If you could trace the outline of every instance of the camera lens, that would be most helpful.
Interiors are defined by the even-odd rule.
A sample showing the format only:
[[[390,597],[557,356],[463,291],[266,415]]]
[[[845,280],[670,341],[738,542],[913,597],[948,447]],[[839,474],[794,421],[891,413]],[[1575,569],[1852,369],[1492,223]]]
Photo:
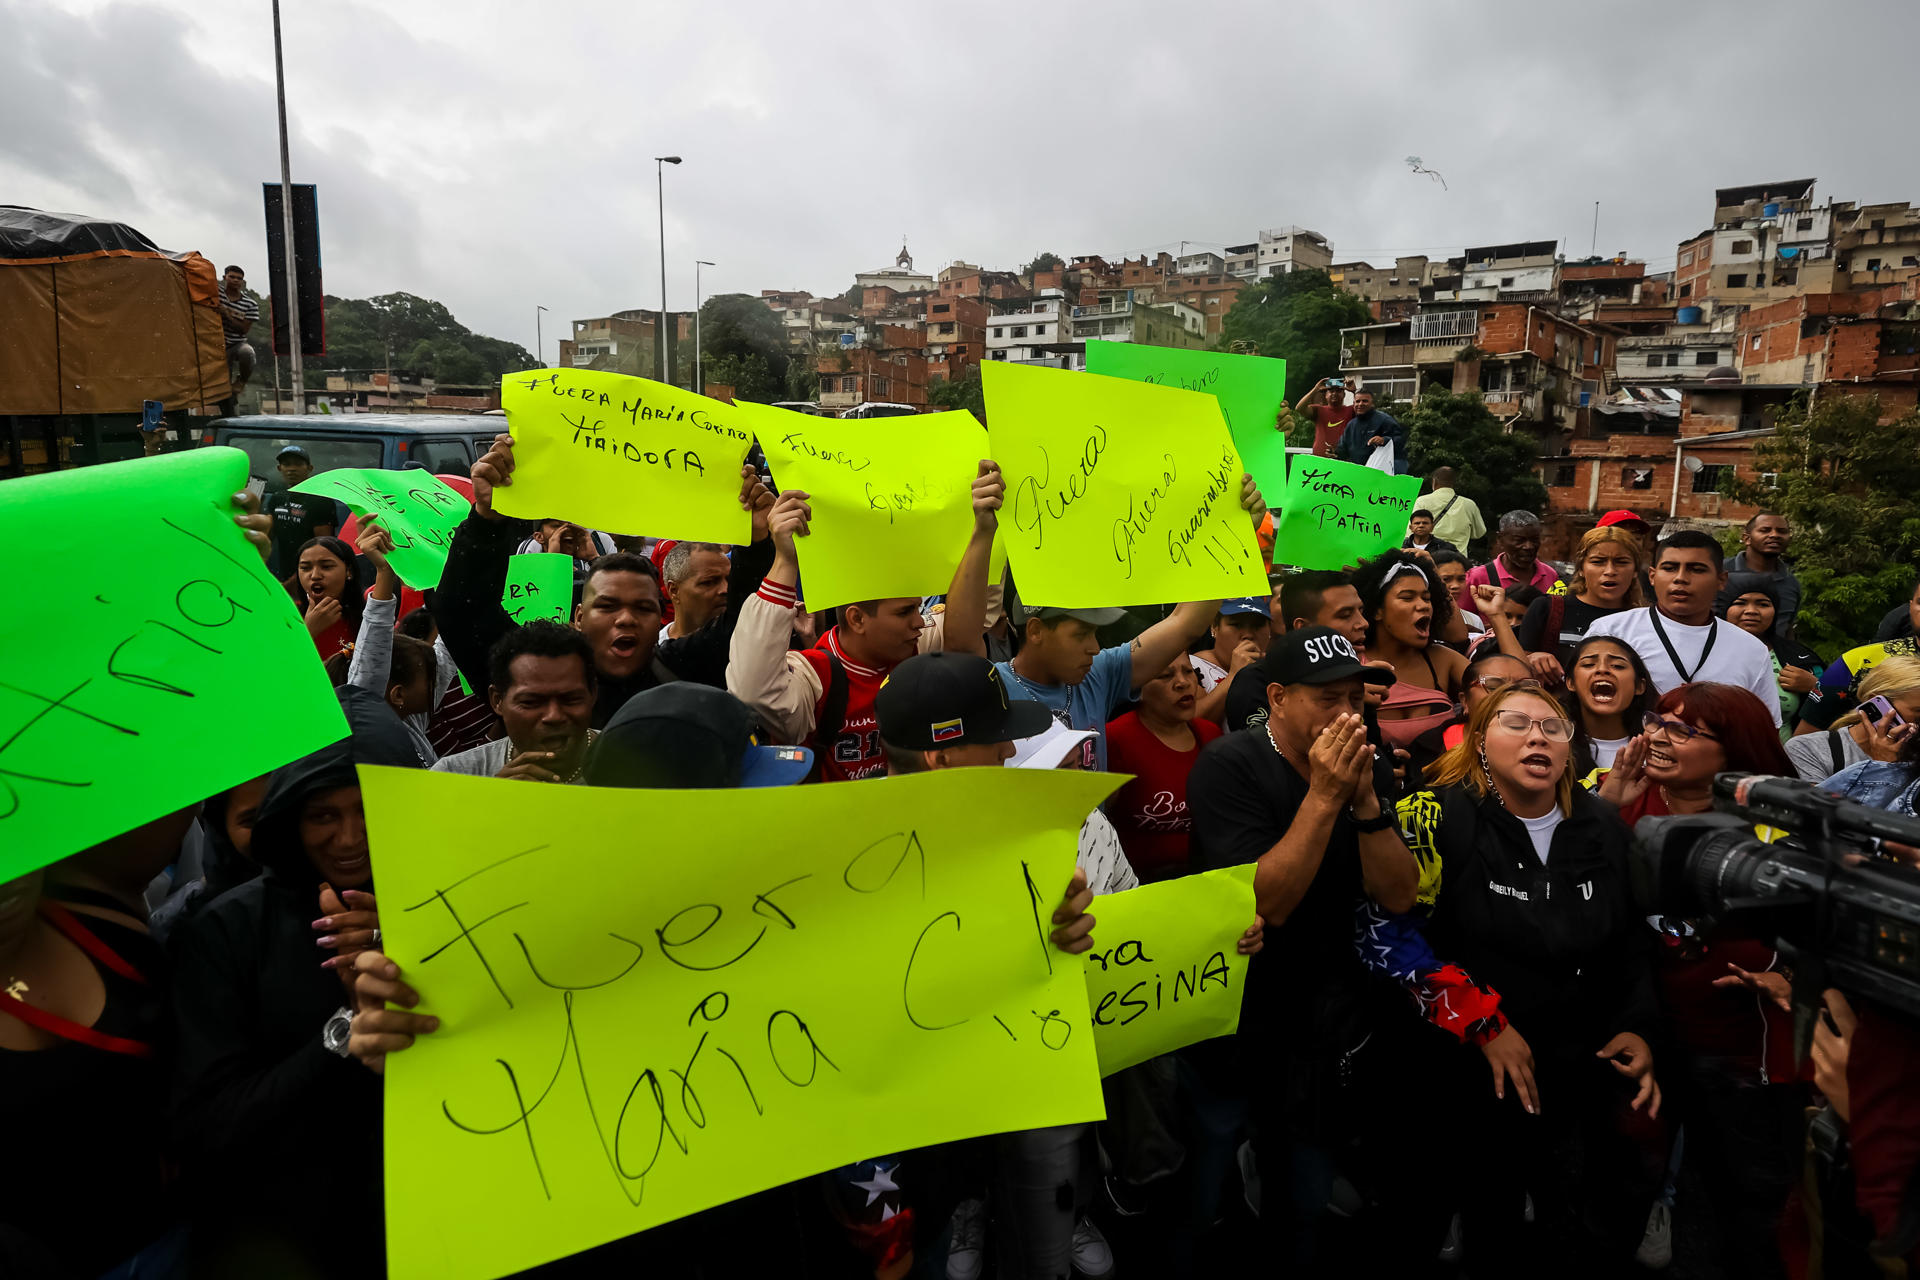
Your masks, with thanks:
[[[1745,829],[1712,831],[1689,850],[1684,862],[1685,888],[1695,910],[1710,913],[1719,911],[1727,901],[1749,896],[1753,891],[1766,856],[1766,846]]]

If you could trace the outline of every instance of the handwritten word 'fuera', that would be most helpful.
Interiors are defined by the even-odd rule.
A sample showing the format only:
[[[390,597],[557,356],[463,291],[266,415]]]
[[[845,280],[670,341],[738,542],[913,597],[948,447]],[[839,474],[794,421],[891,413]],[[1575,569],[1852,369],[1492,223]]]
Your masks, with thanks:
[[[1229,975],[1224,951],[1216,951],[1208,958],[1174,970],[1170,991],[1164,974],[1157,972],[1142,977],[1124,990],[1109,990],[1101,998],[1092,1015],[1093,1023],[1102,1026],[1126,1026],[1140,1017],[1184,1000],[1191,1001],[1206,994],[1210,983],[1217,983],[1222,992],[1230,988]],[[1128,940],[1106,952],[1092,951],[1088,953],[1088,962],[1097,964],[1103,973],[1137,964],[1155,964],[1137,940]]]
[[[1112,531],[1113,550],[1116,560],[1127,565],[1127,577],[1131,579],[1133,568],[1133,551],[1136,540],[1144,536],[1161,503],[1165,499],[1178,475],[1177,464],[1172,453],[1163,453],[1165,466],[1160,481],[1150,487],[1144,496],[1129,494],[1126,514],[1114,521]]]
[[[1043,543],[1045,519],[1062,519],[1074,502],[1086,495],[1089,483],[1108,443],[1109,433],[1105,427],[1095,424],[1084,445],[1082,453],[1060,487],[1047,492],[1051,482],[1051,457],[1044,446],[1038,446],[1042,462],[1041,473],[1024,475],[1017,482],[1014,499],[1014,518],[1017,529],[1034,532],[1033,547],[1037,551]]]

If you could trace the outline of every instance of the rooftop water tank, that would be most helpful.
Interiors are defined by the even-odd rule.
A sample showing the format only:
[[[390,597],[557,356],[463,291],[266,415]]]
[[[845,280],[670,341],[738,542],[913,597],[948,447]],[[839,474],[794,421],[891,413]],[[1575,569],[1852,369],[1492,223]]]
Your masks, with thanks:
[[[1770,218],[1777,216],[1781,207],[1778,202],[1764,204],[1762,210],[1762,216]]]
[[[1702,308],[1695,306],[1678,308],[1676,315],[1676,322],[1683,325],[1692,325],[1700,323],[1702,318]]]

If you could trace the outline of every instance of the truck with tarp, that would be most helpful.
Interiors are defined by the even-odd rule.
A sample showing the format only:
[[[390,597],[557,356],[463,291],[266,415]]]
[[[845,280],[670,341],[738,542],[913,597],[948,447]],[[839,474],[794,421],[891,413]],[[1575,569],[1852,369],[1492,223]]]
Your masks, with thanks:
[[[180,440],[188,437],[191,412],[214,412],[231,394],[216,268],[200,253],[164,251],[132,226],[97,218],[0,205],[0,475],[20,475],[141,455],[144,404],[158,401]]]

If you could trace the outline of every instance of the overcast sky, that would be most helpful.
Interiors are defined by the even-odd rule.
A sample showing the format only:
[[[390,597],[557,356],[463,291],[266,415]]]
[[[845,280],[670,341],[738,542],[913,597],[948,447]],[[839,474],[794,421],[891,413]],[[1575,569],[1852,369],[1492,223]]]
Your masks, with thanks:
[[[668,304],[690,307],[696,257],[706,293],[783,288],[843,292],[855,271],[890,263],[904,234],[921,270],[960,260],[1011,269],[1039,252],[1122,254],[1251,240],[1259,228],[1301,224],[1331,237],[1338,259],[1458,252],[1464,245],[1549,238],[1584,256],[1600,200],[1598,245],[1670,270],[1677,241],[1709,223],[1714,187],[1813,176],[1822,195],[1864,201],[1920,199],[1909,95],[1920,13],[1913,0],[1803,4],[1249,0],[1245,3],[860,3],[469,0],[284,0],[293,179],[318,183],[326,289],[349,297],[404,290],[442,300],[472,329],[532,345],[535,305],[547,305],[546,358],[564,322],[660,302],[654,155],[684,155],[665,181]],[[269,0],[0,0],[0,201],[130,222],[165,247],[238,262],[265,288],[260,182],[278,178]],[[1444,174],[1448,188],[1408,170],[1409,154]]]

